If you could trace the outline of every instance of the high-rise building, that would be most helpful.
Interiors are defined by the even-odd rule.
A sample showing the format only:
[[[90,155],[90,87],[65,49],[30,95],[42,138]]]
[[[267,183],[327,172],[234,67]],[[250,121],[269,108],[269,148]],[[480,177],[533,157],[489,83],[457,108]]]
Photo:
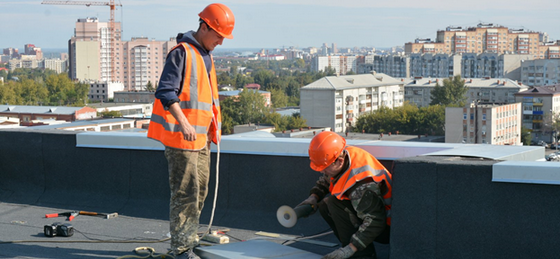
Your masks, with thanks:
[[[101,22],[96,18],[77,19],[75,33],[69,42],[69,51],[70,55],[69,68],[69,75],[71,79],[95,82],[109,82],[113,78],[124,85],[124,90],[145,90],[149,81],[154,88],[159,84],[159,77],[163,69],[167,53],[176,45],[176,40],[158,41],[144,37],[135,37],[128,41],[121,41],[121,23],[115,22],[115,36],[113,53],[111,52],[109,36],[109,22]],[[111,64],[112,56],[115,64]],[[108,96],[103,97],[98,98],[112,98]]]
[[[116,48],[116,61],[115,78],[124,84],[125,90],[146,90],[146,86],[149,81],[154,89],[159,82],[160,76],[164,66],[166,57],[168,53],[176,44],[175,38],[167,41],[158,41],[144,37],[131,38],[131,41],[122,41]]]
[[[410,42],[405,44],[405,51],[407,54],[414,53],[426,53],[430,52],[451,54],[460,53],[494,53],[503,54],[508,53],[525,54],[529,54],[536,58],[539,56],[539,46],[542,38],[542,33],[532,31],[511,29],[499,25],[479,23],[476,27],[471,27],[464,29],[461,27],[448,27],[444,30],[437,31],[437,37],[435,42],[416,40],[414,43]]]
[[[114,68],[111,64],[110,31],[108,22],[100,22],[96,17],[91,18],[79,19],[76,23],[74,36],[70,39],[68,48],[70,57],[69,62],[69,77],[73,80],[89,80],[106,82],[111,80],[111,69]],[[121,36],[121,24],[115,21],[115,30],[114,41],[117,46],[120,46]]]
[[[355,56],[315,56],[312,61],[312,65],[313,71],[319,72],[320,71],[324,71],[329,67],[335,70],[338,75],[344,75],[348,72],[352,71],[357,72],[357,61],[356,63],[357,57]]]

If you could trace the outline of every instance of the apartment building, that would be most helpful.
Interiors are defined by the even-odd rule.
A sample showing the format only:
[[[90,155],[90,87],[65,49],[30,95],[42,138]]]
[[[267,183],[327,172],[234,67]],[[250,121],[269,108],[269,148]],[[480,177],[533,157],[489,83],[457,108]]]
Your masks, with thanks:
[[[74,36],[70,39],[68,44],[69,56],[69,77],[74,80],[110,81],[111,72],[114,67],[111,63],[110,31],[108,22],[101,22],[95,17],[83,18],[78,19],[75,25],[75,29]],[[118,46],[121,39],[121,22],[115,22],[115,27],[114,44]]]
[[[484,78],[488,77],[493,78],[508,78],[514,80],[521,80],[521,63],[530,60],[534,60],[533,55],[523,54],[508,54],[486,53],[479,54],[473,53],[465,53],[460,55],[461,59],[460,73],[463,78]]]
[[[311,66],[313,71],[317,72],[324,71],[329,67],[334,69],[338,75],[344,75],[348,72],[352,71],[357,73],[357,56],[344,56],[340,55],[334,56],[328,55],[330,56],[317,56],[313,58]]]
[[[69,41],[70,60],[69,65],[69,75],[71,79],[104,82],[110,81],[112,72],[116,82],[122,82],[126,90],[141,91],[145,90],[149,81],[153,87],[157,86],[159,78],[164,66],[167,54],[176,44],[176,40],[172,38],[166,41],[159,41],[145,37],[134,37],[129,41],[121,41],[121,23],[115,22],[116,30],[114,41],[114,49],[111,51],[110,44],[108,22],[101,22],[96,18],[87,18],[76,21],[75,35]],[[111,54],[114,58],[114,64],[112,64]]]
[[[57,73],[63,73],[67,72],[67,60],[57,59],[44,59],[43,64],[44,62],[44,67],[45,69],[49,69],[54,71]]]
[[[515,80],[521,80],[521,71],[520,67],[522,61],[533,59],[532,55],[510,54],[484,53],[480,54],[474,53],[453,54],[437,53],[414,53],[407,55],[369,55],[362,58],[360,55],[357,60],[358,68],[357,73],[369,73],[373,71],[386,74],[393,77],[402,78],[417,77],[430,78],[446,78],[460,75],[465,78],[507,78]]]
[[[358,62],[357,71],[358,74],[366,74],[375,71],[379,73],[383,73],[393,77],[405,78],[410,77],[410,57],[406,56],[398,55],[386,55],[382,56],[378,55],[369,55],[364,57],[364,63]]]
[[[445,143],[489,144],[498,145],[521,145],[521,125],[522,112],[521,103],[514,103],[502,105],[488,104],[473,102],[466,107],[447,107],[445,114],[445,128],[448,129],[445,133]]]
[[[17,68],[39,68],[42,63],[39,59],[38,61],[35,55],[19,55],[21,56],[17,59],[10,59],[8,63],[9,69],[12,71],[16,69]]]
[[[158,41],[144,37],[136,37],[128,41],[123,41],[118,44],[116,48],[116,61],[115,78],[124,84],[126,90],[133,90],[142,91],[146,90],[146,86],[149,81],[154,88],[158,85],[159,79],[164,66],[166,57],[168,53],[176,44],[176,40],[172,38],[167,41]]]
[[[521,82],[529,86],[543,86],[560,84],[560,59],[540,59],[536,60],[523,60],[521,63]]]
[[[515,94],[516,102],[522,103],[523,111],[523,126],[532,132],[532,139],[536,141],[542,140],[551,144],[552,140],[553,130],[551,126],[553,121],[558,120],[560,115],[560,85],[555,85],[553,86],[537,86]]]
[[[432,53],[428,53],[424,54],[410,54],[410,77],[423,77],[446,78],[455,76],[460,74],[461,60],[461,55],[455,55],[439,53],[440,54]]]
[[[123,91],[124,87],[123,83],[117,82],[109,82],[93,81],[89,81],[89,86],[88,99],[91,101],[107,102],[114,98],[115,92]]]
[[[454,27],[450,26],[443,30],[437,31],[436,42],[415,41],[414,43],[410,42],[405,44],[405,54],[416,53],[430,53],[430,52],[451,54],[460,53],[497,53],[501,54],[505,53],[528,54],[533,56],[533,58],[538,58],[539,54],[539,46],[541,42],[541,33],[532,31],[512,29],[499,25],[479,23],[476,27],[471,27],[464,29],[461,27]]]
[[[471,103],[475,101],[479,101],[485,103],[516,103],[515,94],[521,91],[528,89],[528,86],[516,82],[510,79],[504,78],[493,79],[487,78],[464,78],[465,86],[469,88],[466,94],[467,98],[466,103]],[[425,78],[415,77],[417,78],[406,79],[402,79],[404,84],[404,100],[415,104],[419,107],[427,107],[431,102],[431,92],[434,88],[436,84],[443,85],[443,80],[446,78]]]
[[[376,110],[382,106],[393,108],[402,106],[404,101],[404,90],[402,82],[385,74],[372,72],[368,74],[349,75],[341,76],[332,76],[324,77],[301,88],[300,93],[300,107],[301,117],[307,121],[307,125],[313,127],[330,127],[336,132],[345,132],[355,126],[356,120],[360,115]]]

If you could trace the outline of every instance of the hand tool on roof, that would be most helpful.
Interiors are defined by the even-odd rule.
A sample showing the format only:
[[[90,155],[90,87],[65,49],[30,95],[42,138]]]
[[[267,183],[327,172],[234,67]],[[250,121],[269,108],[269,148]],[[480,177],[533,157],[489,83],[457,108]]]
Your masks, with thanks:
[[[79,213],[78,211],[72,211],[70,212],[57,213],[47,214],[46,213],[45,218],[49,218],[65,216],[68,218],[65,220],[72,221],[77,215],[78,217]]]
[[[118,217],[118,213],[109,213],[109,214],[93,212],[83,211],[79,211],[79,215],[97,216],[99,216],[103,217],[107,219],[114,218]]]
[[[306,205],[301,205],[296,207],[292,209],[292,208],[286,205],[281,206],[277,211],[277,219],[281,225],[287,228],[290,228],[294,226],[299,218],[307,216],[313,211],[313,206],[308,204],[304,204]]]

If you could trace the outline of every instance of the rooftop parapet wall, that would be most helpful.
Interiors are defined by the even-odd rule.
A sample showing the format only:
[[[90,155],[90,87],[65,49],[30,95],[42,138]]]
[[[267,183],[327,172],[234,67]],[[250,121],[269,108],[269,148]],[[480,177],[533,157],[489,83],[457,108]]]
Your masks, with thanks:
[[[560,196],[560,188],[556,185],[493,182],[493,167],[499,166],[502,160],[531,160],[540,153],[544,154],[542,147],[525,147],[428,143],[386,142],[348,139],[348,144],[364,148],[377,157],[393,172],[393,212],[391,258],[553,258],[560,250],[552,244],[560,226],[557,220],[560,210],[555,199]],[[169,193],[167,167],[162,146],[139,133],[82,133],[52,130],[0,130],[0,202],[17,203],[56,207],[64,210],[115,211],[123,215],[161,219],[168,219]],[[309,139],[230,137],[224,137],[221,147],[220,160],[218,200],[214,224],[229,227],[298,234],[321,232],[328,227],[317,218],[303,219],[292,229],[282,228],[276,220],[276,209],[282,205],[296,206],[308,193],[320,174],[310,169],[307,154]],[[216,149],[214,145],[209,193],[201,219],[202,223],[208,222],[214,193]],[[545,167],[559,170],[560,163],[542,162]],[[477,155],[485,158],[468,158]]]
[[[560,228],[558,198],[560,194],[560,186],[547,184],[507,183],[493,181],[493,167],[498,166],[500,161],[453,157],[434,157],[405,158],[395,161],[393,180],[393,210],[391,237],[391,258],[442,258],[556,258],[560,251],[556,237]],[[553,168],[560,174],[560,163],[541,162]]]

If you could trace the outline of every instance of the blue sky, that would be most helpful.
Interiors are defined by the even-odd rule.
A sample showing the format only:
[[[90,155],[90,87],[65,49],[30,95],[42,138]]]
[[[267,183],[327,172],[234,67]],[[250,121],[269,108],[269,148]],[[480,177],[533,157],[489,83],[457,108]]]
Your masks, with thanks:
[[[552,39],[560,39],[560,0],[482,0],[458,1],[426,0],[422,1],[410,0],[377,1],[365,0],[225,0],[221,2],[232,8],[236,18],[236,26],[233,32],[234,40],[224,40],[223,48],[276,48],[285,46],[308,47],[319,47],[324,43],[335,43],[340,47],[359,47],[363,46],[380,48],[400,45],[418,38],[430,38],[435,39],[437,30],[443,30],[448,26],[474,27],[480,22],[497,24],[512,28],[521,28],[548,33]],[[110,16],[109,7],[105,6],[59,5],[45,5],[40,3],[44,0],[0,0],[0,48],[14,47],[23,50],[24,44],[30,43],[42,48],[66,48],[67,42],[73,34],[75,23],[78,18],[97,17],[102,21],[108,21]],[[163,0],[115,0],[124,6],[116,9],[116,20],[123,23],[123,40],[142,36],[160,40],[166,40],[180,32],[196,29],[199,12],[207,5],[215,1]],[[109,2],[102,0],[94,1]]]

